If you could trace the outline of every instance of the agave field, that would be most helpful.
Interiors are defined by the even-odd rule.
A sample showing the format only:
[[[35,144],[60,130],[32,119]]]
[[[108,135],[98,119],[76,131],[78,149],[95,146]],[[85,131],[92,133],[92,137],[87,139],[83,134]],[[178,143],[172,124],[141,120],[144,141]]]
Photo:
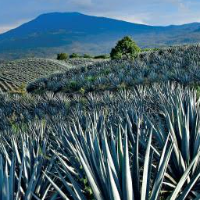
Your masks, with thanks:
[[[64,72],[76,66],[77,68],[80,66],[86,66],[94,64],[95,62],[99,62],[102,60],[81,59],[83,60],[77,59],[73,59],[65,61],[59,61],[52,59],[34,58],[30,58],[32,59],[26,59],[11,61],[0,62],[0,91],[3,92],[15,92],[19,90],[22,86],[25,87],[29,83],[35,80],[36,79],[47,76],[51,74]]]
[[[83,98],[76,94],[72,100],[62,95],[53,96],[45,93],[42,98],[29,103],[27,97],[12,97],[13,104],[25,107],[46,110],[47,116],[52,115],[52,118],[47,118],[43,113],[40,117],[36,114],[32,119],[19,110],[18,115],[24,115],[23,119],[15,122],[11,127],[1,131],[0,155],[0,191],[1,199],[100,199],[104,200],[123,199],[181,199],[200,199],[200,193],[200,164],[200,131],[199,116],[200,106],[195,91],[176,84],[154,84],[150,86],[139,86],[131,90],[123,90],[116,92],[104,92],[100,94],[90,93]],[[6,108],[9,104],[5,103],[4,108],[6,113]],[[54,103],[56,109],[50,106]],[[34,112],[29,109],[28,113]],[[42,100],[43,104],[38,105]],[[7,98],[8,102],[12,100]]]
[[[199,71],[200,45],[194,45],[163,49],[153,52],[141,53],[135,61],[102,61],[98,62],[73,60],[65,62],[51,61],[63,67],[57,74],[38,76],[38,80],[29,83],[31,79],[27,79],[29,93],[22,94],[4,93],[0,94],[0,200],[144,200],[200,200],[200,103],[199,94],[196,89],[199,83]]]
[[[150,52],[142,53],[139,56],[134,62],[125,60],[123,61],[110,61],[102,62],[86,67],[85,66],[62,73],[39,79],[29,84],[27,88],[29,92],[49,91],[54,92],[62,92],[69,93],[82,91],[87,92],[103,90],[115,90],[119,88],[128,88],[140,84],[147,84],[155,82],[163,82],[174,81],[185,85],[190,84],[198,83],[200,79],[200,71],[199,67],[200,61],[200,45],[192,45],[188,46],[173,47]]]

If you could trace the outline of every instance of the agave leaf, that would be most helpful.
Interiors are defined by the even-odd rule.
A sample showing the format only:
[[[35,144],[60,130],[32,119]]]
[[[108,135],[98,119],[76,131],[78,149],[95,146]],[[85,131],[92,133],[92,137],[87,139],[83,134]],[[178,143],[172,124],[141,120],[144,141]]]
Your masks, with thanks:
[[[29,166],[28,162],[27,158],[28,159],[26,156],[26,152],[27,150],[23,144],[23,153],[24,159],[23,166],[24,164],[23,169],[23,175],[26,186],[27,189],[28,185],[28,179],[29,181],[28,170]]]
[[[41,199],[42,200],[48,199],[46,197],[52,186],[50,183],[47,188],[46,186],[46,189],[44,193],[43,191],[43,195]],[[34,194],[33,193],[33,195],[34,195]]]
[[[97,181],[95,181],[94,176],[92,172],[85,162],[83,158],[79,152],[79,157],[82,165],[86,174],[91,187],[97,200],[103,200],[103,198],[100,189],[99,191],[99,187],[97,185]]]
[[[120,172],[120,168],[118,160],[119,161],[118,159],[117,152],[116,149],[117,151],[116,139],[115,141],[113,130],[111,126],[111,142],[110,140],[111,144],[111,150],[112,156],[116,171],[117,171],[117,174],[121,173]]]
[[[200,194],[198,194],[195,198],[194,200],[200,200]]]
[[[37,200],[42,200],[39,198],[34,194],[31,195]]]
[[[15,182],[14,184],[15,174],[15,161],[14,156],[13,156],[10,169],[9,180],[8,178],[9,182],[9,190],[10,198],[11,200],[14,199],[14,186]]]
[[[123,146],[122,141],[121,130],[119,126],[118,131],[118,147],[117,145],[118,149],[117,147],[118,152],[119,153],[117,153],[120,166],[120,173],[122,171],[123,161]],[[121,177],[120,178],[121,180]]]
[[[80,196],[73,191],[68,184],[68,183],[57,169],[56,170],[61,180],[65,187],[69,192],[74,200],[80,200]],[[76,186],[78,185],[75,186],[73,185],[76,190],[81,190]],[[81,194],[83,198],[84,199],[85,199],[83,195]]]
[[[0,188],[3,188],[4,177],[3,170],[3,159],[1,153],[0,156]],[[2,193],[2,189],[0,189],[0,198],[3,198]]]
[[[9,185],[8,170],[8,164],[6,160],[5,164],[5,168],[4,177],[3,181],[4,179],[2,190],[2,199],[9,200],[9,195],[7,194],[11,194],[9,192]]]
[[[170,200],[176,200],[177,196],[178,198],[178,193],[180,192],[182,187],[189,176],[190,171],[195,163],[199,159],[200,153],[200,151],[199,151],[195,158],[194,158],[188,167],[185,172],[182,176],[175,189],[173,192],[171,197]]]
[[[37,159],[34,165],[33,171],[29,182],[28,185],[25,195],[25,199],[30,200],[32,195],[32,191],[33,192],[35,188],[34,187],[34,183],[37,179],[37,168],[39,164],[38,160]]]
[[[46,173],[45,175],[46,177],[53,186],[61,196],[62,198],[66,200],[70,200],[62,191],[54,182]],[[54,195],[53,198],[55,198]],[[56,194],[56,196],[57,196],[57,195]]]
[[[100,150],[100,146],[99,142],[100,143],[97,138],[97,135],[94,140],[94,150],[95,154],[92,154],[92,157],[94,161],[95,159],[94,164],[95,162],[95,167],[96,171],[98,174],[99,179],[102,185],[104,185],[104,184],[106,181],[106,175],[105,170],[106,172],[105,165],[103,159],[103,153],[101,149]]]
[[[141,195],[141,200],[146,200],[147,196],[146,198],[147,193],[146,195],[147,188],[148,186],[147,187],[148,177],[149,161],[150,155],[151,145],[152,137],[152,133],[151,131],[149,138],[147,146],[147,149],[145,154],[144,167],[142,182]]]
[[[136,138],[136,142],[135,146],[134,153],[135,154],[133,160],[134,158],[133,163],[133,175],[134,179],[133,183],[134,191],[134,195],[136,199],[140,199],[140,178],[139,161],[139,148],[140,132],[140,118],[139,120],[137,129]]]
[[[109,146],[108,145],[107,136],[105,132],[104,131],[103,137],[104,135],[104,138],[102,142],[103,149],[105,153],[108,163],[113,173],[113,177],[115,181],[115,183],[120,194],[121,194],[119,178],[114,164],[110,150]]]
[[[167,119],[169,124],[171,137],[173,142],[173,146],[174,154],[176,158],[175,160],[174,158],[174,162],[177,166],[177,168],[181,168],[183,172],[185,170],[185,166],[183,161],[182,163],[181,160],[182,155],[180,153],[178,146],[178,144],[175,132],[170,118],[169,114],[167,114]]]
[[[160,193],[161,188],[163,183],[163,181],[165,174],[170,158],[172,151],[172,146],[168,147],[169,138],[168,136],[168,139],[167,139],[164,147],[162,151],[162,153],[158,167],[157,172],[157,173],[153,186],[152,190],[151,197],[150,199],[152,200],[157,199]]]
[[[35,189],[35,193],[38,194],[42,194],[44,199],[45,193],[49,192],[47,191],[49,187],[50,186],[48,181],[44,180],[46,179],[44,173],[43,173],[37,183],[37,188]],[[55,157],[53,157],[45,170],[44,169],[45,174],[47,172],[49,172],[53,170],[53,166],[55,161]],[[40,169],[42,172],[42,167]]]
[[[23,173],[24,161],[24,155],[22,158],[22,162],[20,166],[19,178],[18,179],[17,183],[18,183],[16,195],[16,199],[18,199],[20,195],[20,193],[21,191],[24,195],[25,193],[22,188],[21,185],[22,177]]]
[[[79,185],[75,180],[70,174],[68,171],[67,162],[66,164],[62,158],[58,156],[59,159],[63,165],[67,178],[68,177],[72,184],[75,190],[78,195],[79,197],[80,195],[81,200],[86,200],[83,194],[82,193],[80,188]],[[61,174],[60,174],[58,170],[57,171],[59,175],[62,180],[63,183],[68,186],[68,185]]]
[[[183,191],[181,195],[179,196],[177,200],[184,200],[188,197],[187,196],[191,190],[194,185],[200,177],[200,171],[197,175],[193,176],[190,182]]]
[[[189,162],[190,157],[189,159],[190,152],[189,149],[190,148],[189,143],[190,138],[189,127],[189,112],[187,112],[187,116],[185,116],[185,120],[183,124],[184,128],[183,127],[182,138],[181,142],[182,140],[182,146],[181,144],[182,150],[181,148],[182,155],[188,166]]]
[[[50,200],[56,200],[59,194],[59,192],[55,192],[51,197]]]
[[[21,164],[21,160],[19,151],[17,145],[16,141],[14,140],[16,139],[11,140],[13,141],[13,144],[15,151],[16,156],[19,163],[20,164]]]
[[[113,200],[121,200],[120,195],[118,190],[114,179],[112,173],[111,169],[108,163],[108,167],[109,177],[110,183],[112,192],[111,193]]]
[[[123,175],[122,174],[123,180],[123,199],[126,200],[133,200],[134,198],[132,182],[130,167],[129,159],[128,144],[127,131],[127,127],[125,132],[124,147],[124,151],[123,164],[124,162],[123,167],[124,165],[122,173]]]

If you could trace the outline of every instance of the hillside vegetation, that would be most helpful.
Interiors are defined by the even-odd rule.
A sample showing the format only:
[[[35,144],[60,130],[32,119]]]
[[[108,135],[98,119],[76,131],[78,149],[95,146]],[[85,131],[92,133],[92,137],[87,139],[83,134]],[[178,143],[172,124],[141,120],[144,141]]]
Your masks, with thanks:
[[[200,44],[190,46],[180,46],[139,53],[135,60],[111,60],[71,59],[64,61],[37,59],[12,61],[6,77],[14,83],[22,83],[22,80],[28,83],[27,90],[23,94],[9,93],[0,93],[0,200],[7,200],[155,200],[200,200],[200,97],[199,92],[200,68]],[[24,71],[17,72],[20,63],[24,63]],[[33,67],[27,68],[29,61],[38,67],[38,71]],[[8,63],[1,63],[5,70]],[[37,61],[44,66],[40,68]],[[21,73],[21,79],[17,78]]]
[[[6,132],[1,132],[1,144],[0,171],[3,175],[0,183],[4,185],[8,182],[8,188],[0,187],[2,197],[11,193],[21,199],[25,196],[30,196],[30,199],[61,199],[93,199],[112,200],[117,195],[118,199],[124,200],[126,195],[142,200],[144,195],[150,195],[149,199],[155,200],[160,199],[194,199],[200,194],[199,187],[199,137],[199,102],[194,91],[185,89],[178,85],[158,84],[149,87],[138,87],[131,91],[121,91],[117,93],[106,92],[100,95],[96,94],[88,94],[84,100],[78,96],[71,101],[67,97],[47,95],[28,101],[24,99],[13,99],[11,105],[8,98],[3,106],[5,114],[13,107],[16,113],[10,120],[11,126]],[[23,117],[20,123],[14,121],[16,115]],[[35,118],[29,114],[35,112]],[[110,190],[113,186],[116,190]]]
[[[74,67],[85,66],[90,65],[96,62],[98,62],[101,60],[89,60],[91,59],[86,60],[82,59],[83,60],[77,59],[75,60],[59,61],[51,59],[33,58],[29,59],[24,59],[12,61],[8,62],[10,61],[0,63],[0,91],[3,92],[15,92],[20,91],[22,87],[26,87],[27,84],[39,78],[44,77],[45,77],[51,74],[64,72]]]
[[[134,61],[130,60],[116,60],[97,63],[88,67],[75,68],[72,70],[63,73],[52,75],[46,78],[39,79],[29,84],[27,88],[28,92],[42,92],[46,91],[57,92],[74,93],[87,92],[103,90],[116,90],[119,88],[128,88],[140,84],[148,84],[156,82],[163,82],[174,81],[185,85],[192,84],[197,84],[200,80],[200,45],[190,45],[188,46],[181,46],[151,51],[144,53],[140,53],[138,57]]]

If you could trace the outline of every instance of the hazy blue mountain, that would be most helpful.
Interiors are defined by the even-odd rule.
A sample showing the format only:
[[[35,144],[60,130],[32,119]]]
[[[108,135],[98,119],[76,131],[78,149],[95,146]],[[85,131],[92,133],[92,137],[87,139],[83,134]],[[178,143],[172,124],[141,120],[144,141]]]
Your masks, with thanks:
[[[159,26],[151,26],[140,24],[131,23],[123,21],[101,17],[88,16],[83,14],[74,12],[75,13],[50,13],[41,15],[35,19],[3,34],[0,34],[0,59],[7,58],[14,58],[30,56],[52,56],[59,52],[63,51],[71,53],[73,52],[97,54],[108,53],[117,40],[126,35],[132,36],[141,47],[154,47],[178,44],[192,43],[196,43],[200,41],[200,23],[194,23],[177,26],[174,25],[165,27]]]

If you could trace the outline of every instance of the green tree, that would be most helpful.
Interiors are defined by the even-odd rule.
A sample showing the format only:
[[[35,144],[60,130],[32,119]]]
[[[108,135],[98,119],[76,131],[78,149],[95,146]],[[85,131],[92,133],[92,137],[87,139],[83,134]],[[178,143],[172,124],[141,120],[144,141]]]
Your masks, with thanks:
[[[98,55],[93,58],[95,59],[109,59],[111,57],[109,55],[105,54],[101,55]]]
[[[57,54],[57,60],[67,60],[69,57],[67,53],[61,53]]]
[[[119,41],[118,42],[116,46],[112,49],[110,55],[111,59],[133,59],[137,56],[140,51],[140,49],[137,45],[132,39],[131,37],[127,36],[124,37],[124,38]]]
[[[73,58],[79,58],[80,56],[80,55],[76,53],[73,53],[68,57]]]
[[[84,54],[83,57],[84,58],[93,58],[93,56],[88,54]]]

